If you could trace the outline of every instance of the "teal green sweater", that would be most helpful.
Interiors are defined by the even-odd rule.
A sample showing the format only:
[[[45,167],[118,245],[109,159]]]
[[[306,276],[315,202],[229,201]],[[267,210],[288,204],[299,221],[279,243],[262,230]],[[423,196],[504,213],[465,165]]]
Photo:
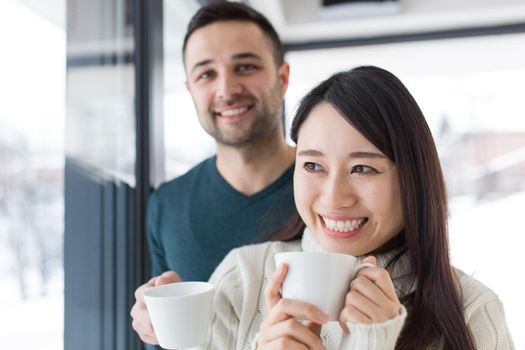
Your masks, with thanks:
[[[251,243],[264,241],[295,212],[292,183],[293,173],[293,166],[288,169],[276,180],[263,190],[250,196],[238,192],[225,181],[216,168],[216,157],[212,157],[199,164],[183,175],[162,185],[151,195],[148,205],[147,228],[152,267],[152,275],[157,275],[168,270],[176,271],[183,280],[206,281],[228,252],[234,248]]]

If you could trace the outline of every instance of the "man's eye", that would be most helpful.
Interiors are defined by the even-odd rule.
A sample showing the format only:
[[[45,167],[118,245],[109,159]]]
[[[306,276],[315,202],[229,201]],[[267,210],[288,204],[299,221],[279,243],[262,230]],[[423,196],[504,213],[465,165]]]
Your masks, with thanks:
[[[251,64],[242,64],[238,66],[237,69],[238,72],[244,72],[249,71],[255,69],[255,66]]]
[[[375,169],[369,166],[365,165],[357,165],[352,167],[351,174],[365,175],[370,174],[374,174],[379,172]]]
[[[305,162],[303,166],[306,171],[311,172],[318,172],[323,170],[321,166],[319,164],[311,162]]]
[[[207,79],[213,76],[213,72],[211,71],[206,71],[198,75],[196,80]]]

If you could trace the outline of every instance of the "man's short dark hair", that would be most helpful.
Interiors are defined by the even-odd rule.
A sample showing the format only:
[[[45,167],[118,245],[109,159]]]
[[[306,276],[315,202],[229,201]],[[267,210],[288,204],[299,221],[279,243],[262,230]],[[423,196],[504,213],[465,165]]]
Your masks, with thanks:
[[[197,29],[217,22],[228,21],[234,21],[251,22],[258,26],[269,39],[273,47],[273,54],[275,62],[279,67],[284,61],[284,49],[277,33],[272,25],[265,16],[252,8],[244,4],[225,1],[217,1],[200,8],[195,14],[189,22],[183,44],[183,60],[189,38]]]

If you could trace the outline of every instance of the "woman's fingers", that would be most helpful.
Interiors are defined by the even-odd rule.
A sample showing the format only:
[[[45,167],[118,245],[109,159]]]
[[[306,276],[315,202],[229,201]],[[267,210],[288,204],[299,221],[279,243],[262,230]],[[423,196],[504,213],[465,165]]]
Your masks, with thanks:
[[[261,325],[257,341],[258,349],[324,349],[319,336],[322,324],[328,321],[329,317],[313,305],[289,299],[281,299],[270,312],[269,316],[265,319]],[[297,318],[299,318],[310,321],[298,321]]]
[[[371,319],[369,318],[358,309],[356,308],[352,305],[346,305],[340,313],[339,322],[344,324],[348,322],[353,323],[364,323],[368,324],[373,323]],[[342,327],[344,332],[345,330],[344,326]],[[348,329],[346,326],[346,331],[348,331]]]
[[[351,283],[350,290],[347,294],[345,301],[345,306],[340,314],[339,321],[342,323],[348,322],[355,323],[380,323],[393,318],[399,315],[401,305],[395,291],[394,285],[389,274],[385,269],[374,267],[361,269],[358,273],[357,276]],[[363,261],[376,265],[376,259],[373,257],[368,257]]]
[[[367,277],[363,276],[360,276],[351,283],[351,292],[348,293],[344,304],[352,304],[356,307],[361,310],[371,318],[376,321],[382,322],[392,318],[398,315],[401,306],[398,299],[394,300],[390,299],[383,291],[380,287],[379,287]]]
[[[371,280],[367,277],[362,275],[357,277],[351,282],[350,286],[350,290],[359,292],[361,295],[365,296],[378,306],[380,306],[384,304],[393,301],[382,291],[383,290],[379,287]],[[348,299],[348,293],[347,296]]]
[[[293,317],[309,321],[320,324],[324,324],[329,320],[329,316],[327,315],[314,305],[295,300],[287,299],[280,299],[271,311],[267,318],[266,318],[261,325],[261,330]]]
[[[389,274],[386,269],[374,267],[361,269],[357,274],[357,277],[362,276],[366,277],[378,286],[381,290],[390,300],[394,301],[398,301],[394,286]],[[367,261],[370,257],[365,258],[366,263]]]
[[[266,304],[269,310],[272,310],[273,308],[281,298],[280,289],[286,275],[288,268],[287,264],[281,264],[273,273],[267,286],[264,293],[265,297]]]
[[[363,263],[369,263],[375,266],[377,266],[377,259],[375,258],[376,257],[371,255],[367,257],[363,260]]]
[[[259,347],[266,349],[266,344],[274,346],[279,344],[279,349],[287,349],[292,348],[295,346],[303,346],[307,349],[324,349],[320,338],[309,328],[293,318],[289,318],[289,319],[273,325],[270,327],[259,333],[257,340]]]
[[[292,339],[286,338],[278,338],[269,343],[261,344],[257,346],[257,350],[289,350],[287,349],[294,350],[309,350],[307,346]]]
[[[264,293],[266,303],[270,313],[260,326],[260,332],[257,341],[258,349],[324,349],[319,336],[322,324],[328,321],[329,317],[313,305],[298,301],[286,299],[282,299],[280,289],[289,267],[285,264],[281,264],[272,275]],[[304,324],[296,319],[305,319]]]
[[[355,290],[351,290],[347,295],[345,302],[345,306],[352,306],[358,310],[369,319],[373,322],[385,322],[388,318],[385,313],[382,309],[382,305],[379,306],[372,301]]]
[[[304,321],[304,323],[303,324],[314,334],[319,338],[320,338],[320,336],[322,325],[314,322],[308,321]]]

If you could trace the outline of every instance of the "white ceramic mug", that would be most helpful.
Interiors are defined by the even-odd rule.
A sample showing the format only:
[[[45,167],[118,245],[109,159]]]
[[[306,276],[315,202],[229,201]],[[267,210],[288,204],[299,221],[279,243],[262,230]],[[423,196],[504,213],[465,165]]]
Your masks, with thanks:
[[[213,310],[212,305],[214,290],[213,284],[205,282],[179,282],[159,286],[149,289],[144,292],[144,298],[156,337],[161,347],[168,349],[184,349],[203,344],[208,340],[209,334],[209,329]]]
[[[297,300],[315,305],[328,315],[331,321],[337,321],[340,313],[344,305],[346,295],[349,290],[350,283],[361,268],[374,266],[368,263],[359,264],[357,258],[350,255],[335,253],[313,252],[299,252],[286,252],[276,254],[274,258],[277,268],[283,263],[288,264],[288,271],[281,288],[281,293],[284,298]]]

